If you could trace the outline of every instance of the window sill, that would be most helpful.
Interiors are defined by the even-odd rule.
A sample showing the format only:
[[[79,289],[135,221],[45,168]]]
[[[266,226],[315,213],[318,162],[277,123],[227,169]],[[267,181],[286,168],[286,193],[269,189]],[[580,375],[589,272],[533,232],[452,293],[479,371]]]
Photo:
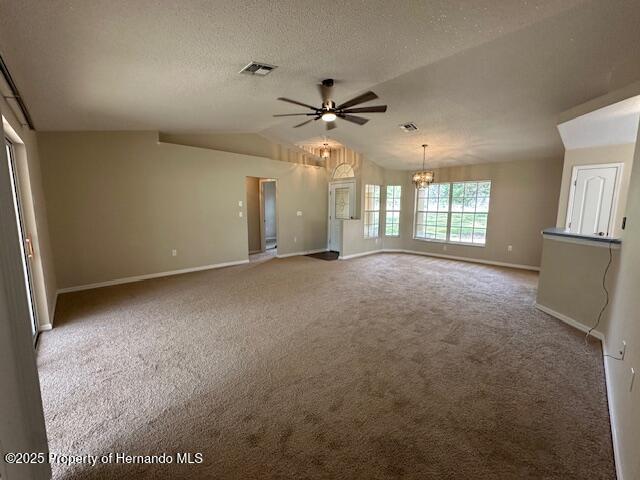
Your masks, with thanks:
[[[398,235],[390,235],[384,234],[384,237],[394,238],[398,238],[400,237],[399,233]]]
[[[450,245],[468,246],[470,247],[485,248],[487,244],[480,244],[461,242],[455,242],[443,240],[427,239],[416,237],[414,235],[413,240],[422,242],[431,243]]]

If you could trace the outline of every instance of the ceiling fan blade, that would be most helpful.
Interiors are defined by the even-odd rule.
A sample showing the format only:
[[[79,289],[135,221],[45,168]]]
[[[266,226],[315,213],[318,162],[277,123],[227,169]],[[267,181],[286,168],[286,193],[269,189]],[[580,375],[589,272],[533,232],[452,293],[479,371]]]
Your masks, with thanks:
[[[369,91],[352,99],[336,107],[336,109],[344,109],[363,103],[379,98],[373,91]]]
[[[326,130],[331,130],[336,128],[336,126],[335,122],[326,122]]]
[[[308,108],[309,108],[313,110],[318,110],[317,108],[307,104],[290,99],[282,97],[277,97],[278,100],[290,103]]]
[[[367,123],[369,119],[363,117],[352,115],[339,115],[339,118],[341,118],[350,122],[355,123],[359,125],[363,125]]]
[[[298,124],[293,126],[293,128],[297,128],[305,125],[317,119],[310,119]]]
[[[317,115],[314,113],[292,113],[290,114],[276,114],[272,116],[274,117],[278,117],[297,116],[310,116]]]
[[[343,113],[373,113],[386,112],[388,106],[384,105],[380,105],[382,106],[360,107],[342,110]]]

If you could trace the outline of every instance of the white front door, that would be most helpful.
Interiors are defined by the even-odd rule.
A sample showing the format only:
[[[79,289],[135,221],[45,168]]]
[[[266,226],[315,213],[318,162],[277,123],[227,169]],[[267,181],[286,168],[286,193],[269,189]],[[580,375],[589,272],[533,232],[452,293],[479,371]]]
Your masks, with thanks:
[[[618,186],[621,170],[621,164],[614,165],[578,166],[574,167],[567,219],[567,228],[572,232],[591,235],[608,235],[612,233]]]
[[[347,220],[353,218],[355,210],[355,182],[341,182],[339,183],[333,183],[329,185],[329,250],[341,252],[342,226],[343,220]]]

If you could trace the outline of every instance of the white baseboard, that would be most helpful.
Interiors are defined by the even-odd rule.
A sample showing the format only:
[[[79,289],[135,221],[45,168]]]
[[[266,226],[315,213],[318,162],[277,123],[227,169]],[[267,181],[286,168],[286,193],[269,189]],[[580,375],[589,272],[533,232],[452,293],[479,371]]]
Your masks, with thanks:
[[[535,307],[544,312],[581,331],[585,333],[589,331],[591,327],[587,326],[568,316],[558,312],[550,308],[540,304],[535,303]],[[604,343],[605,338],[604,334],[597,330],[593,330],[590,334]]]
[[[535,266],[502,262],[479,259],[468,257],[464,257],[420,251],[410,250],[402,250],[405,253],[428,256],[453,260],[497,266],[520,269],[535,271],[540,271],[540,268]]]
[[[38,331],[40,332],[52,330],[52,324],[50,323],[46,323],[48,324],[43,324],[38,326]]]
[[[619,439],[616,428],[616,418],[613,406],[613,394],[614,390],[610,380],[609,362],[616,361],[608,357],[604,357],[604,355],[607,351],[605,344],[603,347],[603,359],[605,375],[605,382],[611,430],[613,447],[615,468],[616,468],[617,480],[624,480],[621,465],[620,447]]]
[[[322,249],[318,249],[303,251],[284,254],[277,254],[276,257],[279,258],[285,258],[295,256],[302,256],[317,253],[328,251],[326,248],[320,248]]]
[[[62,288],[57,291],[58,294],[85,290],[103,287],[136,282],[149,279],[175,275],[232,266],[249,263],[248,259],[242,260],[203,266],[170,271],[156,273],[136,276],[128,277],[102,282],[71,287]]]
[[[346,260],[359,257],[366,256],[383,252],[387,251],[382,249],[378,249],[376,250],[372,250],[364,252],[343,256],[339,256],[340,261],[341,260]]]
[[[426,252],[402,249],[387,249],[383,248],[381,249],[373,250],[339,257],[340,259],[345,260],[378,253],[401,253],[418,255],[434,257],[452,260],[483,264],[497,266],[535,271],[539,271],[541,269],[535,266],[509,263],[503,262],[492,261],[467,257],[462,257]]]

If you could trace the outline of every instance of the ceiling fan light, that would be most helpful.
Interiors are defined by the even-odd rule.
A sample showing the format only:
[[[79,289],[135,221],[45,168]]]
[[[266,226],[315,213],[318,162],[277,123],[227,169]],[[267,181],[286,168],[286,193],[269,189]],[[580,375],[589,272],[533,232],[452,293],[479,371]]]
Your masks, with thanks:
[[[326,112],[322,114],[321,119],[326,122],[331,122],[336,120],[337,119],[337,115],[333,112]]]

